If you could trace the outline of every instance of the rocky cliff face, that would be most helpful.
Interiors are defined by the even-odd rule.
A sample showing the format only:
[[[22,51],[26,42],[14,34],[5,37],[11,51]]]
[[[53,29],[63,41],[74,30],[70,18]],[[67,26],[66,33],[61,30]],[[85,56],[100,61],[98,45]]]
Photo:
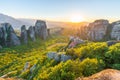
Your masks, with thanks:
[[[98,41],[102,40],[105,36],[106,35],[107,27],[109,24],[108,20],[98,20],[94,21],[94,22],[89,24],[88,26],[89,30],[88,28],[88,33],[89,39],[93,40],[94,41]]]
[[[114,23],[113,26],[111,34],[111,38],[113,39],[120,40],[120,21],[118,21]]]
[[[37,36],[44,40],[47,38],[48,34],[47,29],[46,22],[41,20],[37,20],[36,24],[35,25],[35,32]]]
[[[27,34],[26,26],[24,24],[21,28],[21,41],[26,44],[28,43],[28,32]]]
[[[20,38],[17,36],[12,26],[10,26],[12,25],[8,23],[4,23],[0,24],[0,45],[1,49],[0,47],[1,50],[2,46],[6,46],[7,47],[12,46],[16,46],[21,44],[21,42],[25,44],[27,44],[29,39],[33,41],[36,41],[37,36],[38,37],[44,40],[46,39],[48,35],[47,28],[45,21],[37,20],[36,25],[35,23],[35,27],[30,26],[28,29],[29,30],[27,30],[25,25],[24,24],[21,28],[21,34]]]
[[[15,33],[13,28],[12,27],[9,23],[4,23],[0,25],[0,45],[5,46],[13,46],[20,45],[20,41],[18,37]]]
[[[95,41],[108,40],[115,39],[113,40],[118,40],[119,42],[120,38],[120,21],[117,21],[110,24],[108,20],[100,19],[101,20],[97,20],[92,23],[88,24],[90,25],[80,27],[79,31],[77,35],[81,37],[83,39],[84,39]]]
[[[35,30],[35,28],[31,26],[28,28],[28,34],[29,38],[33,41],[36,41]]]
[[[45,21],[39,20],[37,20],[35,26],[36,27],[31,26],[27,29],[29,30],[26,30],[26,26],[24,24],[21,28],[21,41],[26,44],[28,43],[28,40],[35,41],[36,41],[36,38],[40,38],[41,39],[46,40],[47,36],[48,36],[47,27]]]

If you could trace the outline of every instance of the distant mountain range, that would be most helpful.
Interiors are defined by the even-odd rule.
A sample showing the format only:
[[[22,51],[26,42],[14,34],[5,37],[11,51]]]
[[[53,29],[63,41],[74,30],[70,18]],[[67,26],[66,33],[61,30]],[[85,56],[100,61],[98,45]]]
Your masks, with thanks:
[[[13,17],[7,15],[1,14],[0,15],[0,23],[6,23],[4,22],[9,23],[16,29],[20,29],[21,26],[25,24],[27,26],[34,25],[31,23],[25,22],[21,20],[13,18]]]
[[[14,29],[16,29],[20,30],[20,28],[22,25],[26,25],[27,29],[29,26],[34,26],[36,21],[36,19],[30,19],[18,18],[20,19],[14,18],[12,17],[4,14],[0,14],[0,23],[5,23],[6,22],[11,24]],[[50,21],[46,21],[46,22],[48,28],[59,27],[63,27],[76,26],[76,24],[75,24],[68,22],[60,22]],[[84,25],[89,23],[85,22],[80,22],[82,23],[77,23],[77,27],[78,26],[80,26],[84,24]],[[78,25],[78,24],[79,24],[80,25]]]

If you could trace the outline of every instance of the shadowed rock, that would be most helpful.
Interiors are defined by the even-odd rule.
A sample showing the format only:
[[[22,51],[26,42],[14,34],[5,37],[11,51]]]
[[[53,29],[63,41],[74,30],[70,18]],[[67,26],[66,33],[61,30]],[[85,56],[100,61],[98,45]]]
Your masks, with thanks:
[[[29,38],[33,41],[36,41],[35,35],[35,31],[33,27],[31,25],[28,30],[28,34]]]
[[[65,62],[66,61],[72,59],[72,57],[68,55],[62,54],[61,55],[61,61]]]
[[[14,31],[14,30],[10,24],[8,23],[2,23],[0,26],[0,44],[3,46],[15,46],[13,45],[17,46],[15,45],[20,45],[20,41],[15,32]]]
[[[54,55],[58,53],[54,52],[49,52],[47,55],[48,58],[50,59],[54,59]]]
[[[46,39],[48,35],[46,22],[41,20],[37,20],[36,24],[35,25],[35,30],[36,36],[40,37],[41,39],[46,40]]]
[[[47,55],[47,56],[49,59],[53,59],[58,62],[63,61],[64,62],[70,59],[71,59],[73,58],[69,55],[61,54],[54,52],[49,52]]]
[[[109,46],[113,45],[117,43],[117,41],[107,41],[107,45]]]
[[[20,45],[20,41],[18,37],[17,37],[15,33],[14,33],[9,34],[11,35],[10,39],[11,41],[11,45],[15,46]]]
[[[28,43],[28,36],[27,31],[25,26],[24,24],[21,28],[21,41],[26,44]]]
[[[54,60],[59,62],[60,60],[60,54],[55,54],[54,56]]]
[[[0,49],[2,49],[2,46],[0,44]]]

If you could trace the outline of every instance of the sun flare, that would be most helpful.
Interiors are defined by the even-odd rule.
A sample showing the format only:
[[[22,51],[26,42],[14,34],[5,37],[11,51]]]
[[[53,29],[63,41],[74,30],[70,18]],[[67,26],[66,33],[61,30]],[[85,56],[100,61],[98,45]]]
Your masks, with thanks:
[[[70,19],[70,21],[76,23],[84,21],[83,17],[79,16],[72,16]]]

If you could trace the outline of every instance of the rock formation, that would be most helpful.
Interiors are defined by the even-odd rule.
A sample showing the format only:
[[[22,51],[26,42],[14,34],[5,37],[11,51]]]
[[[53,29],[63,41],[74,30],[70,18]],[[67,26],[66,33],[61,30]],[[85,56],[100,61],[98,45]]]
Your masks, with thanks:
[[[14,30],[10,24],[8,23],[2,23],[0,26],[0,45],[3,46],[13,46],[20,45],[20,41]]]
[[[73,58],[69,55],[61,54],[61,59],[59,60],[64,62]]]
[[[108,20],[106,20],[100,19],[102,20],[97,20],[92,23],[89,24],[88,29],[89,27],[88,32],[89,38],[94,41],[98,41],[103,40],[104,36],[105,37],[107,29],[107,27],[109,24]]]
[[[35,32],[34,28],[31,26],[28,28],[28,34],[29,38],[33,41],[36,41]]]
[[[16,46],[21,44],[20,41],[20,39],[22,43],[27,44],[28,42],[28,36],[30,40],[31,38],[32,41],[36,41],[36,38],[40,38],[41,39],[46,40],[46,39],[48,35],[47,27],[46,22],[41,20],[37,20],[37,21],[34,27],[30,26],[28,30],[26,30],[26,26],[24,24],[21,28],[21,33],[20,37],[17,36],[12,26],[8,23],[4,23],[0,24],[0,48],[1,50],[2,46],[6,46],[7,47],[12,46]]]
[[[113,26],[111,34],[111,38],[113,39],[120,40],[120,21],[118,21],[114,23]]]
[[[53,59],[58,62],[64,61],[62,62],[64,62],[73,58],[69,55],[61,54],[54,52],[49,52],[47,55],[47,56],[49,59]]]
[[[108,40],[112,40],[110,39],[114,40],[112,39],[119,41],[120,39],[120,21],[117,21],[110,24],[108,20],[100,19],[101,20],[97,20],[92,23],[90,23],[90,24],[85,26],[81,26],[79,30],[78,28],[77,34],[81,39],[85,39],[95,41]]]
[[[37,20],[36,24],[35,25],[35,32],[37,36],[44,40],[47,38],[48,34],[47,29],[46,22],[41,20]]]
[[[28,36],[27,31],[25,26],[24,24],[21,28],[21,41],[26,44],[28,43]]]
[[[74,80],[120,80],[120,71],[118,70],[111,69],[107,69],[105,70],[104,70],[89,77],[81,78],[80,77]]]

